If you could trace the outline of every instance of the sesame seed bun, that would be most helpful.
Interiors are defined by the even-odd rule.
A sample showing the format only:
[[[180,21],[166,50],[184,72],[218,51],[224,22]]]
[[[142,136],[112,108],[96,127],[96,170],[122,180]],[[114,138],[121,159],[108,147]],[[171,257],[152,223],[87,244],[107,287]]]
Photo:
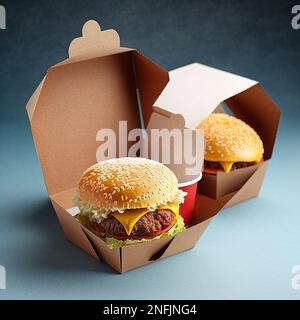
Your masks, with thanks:
[[[221,162],[259,162],[262,158],[264,150],[262,141],[256,132],[248,125],[244,122],[234,117],[220,113],[213,113],[203,120],[197,128],[203,130],[206,142],[205,159],[206,161]]]
[[[92,205],[108,210],[116,210],[135,209],[151,207],[156,207],[172,200],[178,191],[178,182],[176,177],[173,172],[161,163],[151,160],[143,158],[119,158],[100,162],[94,165],[85,171],[80,179],[78,191],[80,198]]]

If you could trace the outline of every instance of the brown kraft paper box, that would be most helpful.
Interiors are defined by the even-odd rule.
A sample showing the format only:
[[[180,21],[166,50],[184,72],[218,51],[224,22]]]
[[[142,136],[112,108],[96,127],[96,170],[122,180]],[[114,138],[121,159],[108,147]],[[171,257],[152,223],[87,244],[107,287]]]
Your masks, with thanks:
[[[88,21],[83,28],[83,36],[72,41],[69,48],[69,58],[51,67],[33,94],[26,106],[37,151],[40,161],[48,193],[62,228],[68,239],[90,255],[114,268],[117,272],[122,273],[146,265],[191,248],[195,245],[213,218],[222,208],[244,200],[256,194],[263,179],[268,160],[252,174],[237,192],[228,193],[217,200],[202,194],[197,195],[196,204],[191,225],[186,231],[172,238],[168,237],[146,243],[110,250],[106,243],[80,224],[68,211],[73,206],[72,197],[76,192],[76,186],[79,178],[85,169],[96,162],[96,151],[99,145],[96,139],[96,132],[102,128],[110,128],[117,132],[119,120],[127,121],[128,130],[136,128],[157,128],[173,126],[182,130],[187,127],[199,134],[194,130],[201,119],[198,109],[193,108],[199,93],[192,90],[184,98],[186,104],[172,111],[173,105],[165,105],[156,101],[169,81],[169,73],[134,49],[120,47],[120,40],[116,31],[112,30],[101,31],[99,25],[94,21]],[[265,151],[271,157],[279,115],[271,101],[267,110],[275,110],[270,120],[274,123],[266,127],[260,134],[266,133],[266,140],[271,147]],[[185,179],[182,169],[171,166],[180,181]],[[180,90],[192,89],[194,82],[191,78]],[[167,87],[169,94],[174,98],[177,88],[173,91]],[[191,126],[190,117],[200,120]],[[233,85],[232,93],[236,94],[240,91]],[[201,160],[203,160],[204,147],[202,142],[201,149]],[[211,104],[217,106],[226,99],[217,99],[219,103]],[[265,95],[263,89],[258,89],[258,93]],[[213,112],[215,108],[209,108],[209,112]],[[251,103],[248,108],[251,115]],[[243,97],[243,103],[248,104]],[[222,98],[227,95],[221,93]]]
[[[109,265],[120,273],[158,261],[164,258],[192,248],[198,240],[219,208],[206,213],[207,207],[199,205],[193,216],[195,221],[186,231],[174,237],[167,237],[145,243],[114,249],[110,249],[105,242],[80,224],[70,212],[73,206],[72,197],[76,192],[77,183],[84,170],[96,162],[96,151],[99,146],[95,136],[100,128],[109,128],[117,132],[119,121],[127,121],[128,130],[150,126],[159,128],[163,126],[167,128],[169,124],[182,130],[185,128],[184,119],[167,111],[162,117],[161,112],[154,112],[153,104],[169,80],[168,72],[134,49],[120,47],[120,38],[115,30],[102,31],[96,21],[88,21],[83,28],[83,36],[72,41],[69,48],[69,58],[49,68],[44,78],[33,94],[26,106],[32,130],[34,141],[41,165],[47,190],[57,216],[63,230],[69,240],[95,258]],[[192,130],[195,135],[201,135],[200,157],[202,166],[204,150],[203,134]],[[179,178],[185,180],[181,169],[173,168]],[[119,152],[116,156],[125,156]]]
[[[220,171],[214,174],[203,173],[203,177],[198,186],[198,191],[207,202],[222,203],[230,198],[225,206],[228,207],[257,196],[261,187],[267,168],[271,158],[280,117],[280,111],[271,98],[257,81],[252,80],[227,72],[196,63],[173,70],[169,73],[170,81],[158,99],[154,104],[175,114],[180,112],[189,128],[195,129],[206,116],[213,112],[225,112],[222,105],[226,105],[230,109],[234,116],[249,124],[260,136],[264,145],[264,161],[259,164],[225,173]]]

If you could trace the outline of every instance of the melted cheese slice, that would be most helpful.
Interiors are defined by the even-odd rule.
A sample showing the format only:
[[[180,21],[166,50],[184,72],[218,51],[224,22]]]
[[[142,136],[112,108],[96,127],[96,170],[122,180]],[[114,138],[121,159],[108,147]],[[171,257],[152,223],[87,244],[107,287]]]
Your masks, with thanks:
[[[234,163],[235,162],[222,162],[224,161],[220,162],[221,165],[226,173],[230,172],[231,169]]]
[[[134,226],[142,216],[143,216],[147,213],[152,211],[146,208],[141,208],[143,209],[130,209],[126,210],[122,213],[116,212],[111,213],[111,215],[115,217],[123,226],[126,231],[127,235],[130,235]],[[179,213],[179,205],[180,204],[171,202],[164,205],[157,207],[157,209],[168,209],[172,211],[176,216],[176,218],[178,217]]]

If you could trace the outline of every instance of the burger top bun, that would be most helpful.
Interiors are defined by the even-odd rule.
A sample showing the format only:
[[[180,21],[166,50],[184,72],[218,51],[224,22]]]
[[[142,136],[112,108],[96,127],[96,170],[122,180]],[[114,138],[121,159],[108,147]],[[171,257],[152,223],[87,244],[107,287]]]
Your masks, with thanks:
[[[95,205],[107,210],[117,210],[134,209],[152,207],[154,208],[162,204],[172,201],[178,192],[178,182],[176,177],[172,171],[161,163],[151,160],[143,158],[118,158],[100,162],[87,169],[80,179],[78,192],[81,199],[92,205]]]
[[[218,113],[212,113],[199,124],[198,128],[203,130],[206,142],[205,159],[206,161],[221,162],[259,162],[262,158],[264,150],[262,141],[256,132],[248,125],[242,121],[226,114]]]

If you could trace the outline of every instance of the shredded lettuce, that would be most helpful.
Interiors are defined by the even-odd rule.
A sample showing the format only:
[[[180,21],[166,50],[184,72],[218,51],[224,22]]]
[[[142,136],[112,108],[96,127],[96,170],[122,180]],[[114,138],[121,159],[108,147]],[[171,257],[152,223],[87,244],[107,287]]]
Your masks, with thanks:
[[[116,208],[110,208],[110,209],[98,207],[96,205],[88,203],[87,201],[82,200],[78,194],[73,195],[73,201],[74,205],[78,207],[80,211],[81,215],[86,215],[89,217],[90,221],[99,223],[107,218],[111,212],[118,212],[122,213],[127,209],[123,208],[124,209]],[[165,201],[160,203],[155,207],[148,207],[149,211],[153,211],[160,205],[164,205],[168,203],[169,202],[175,202],[179,204],[183,203],[184,202],[184,198],[187,193],[179,189],[175,195],[169,201]]]

